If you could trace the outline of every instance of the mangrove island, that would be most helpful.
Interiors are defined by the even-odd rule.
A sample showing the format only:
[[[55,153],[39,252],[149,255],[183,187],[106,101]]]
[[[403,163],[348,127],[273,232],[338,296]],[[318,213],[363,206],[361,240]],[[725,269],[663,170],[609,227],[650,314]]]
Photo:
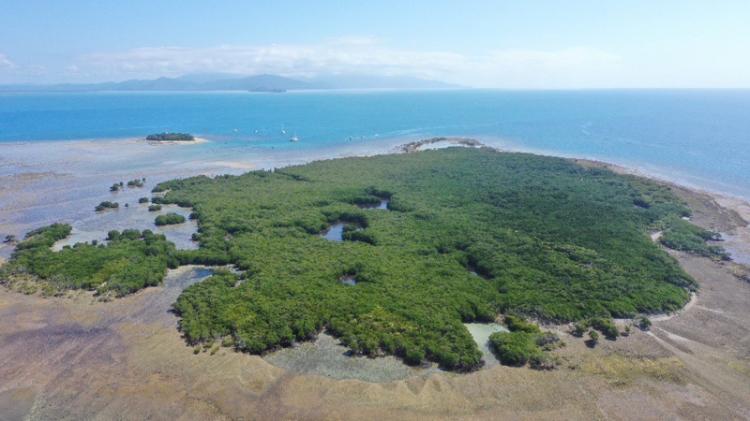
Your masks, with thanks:
[[[211,277],[184,290],[173,306],[188,344],[220,342],[241,351],[259,353],[311,339],[323,330],[335,336],[356,355],[396,355],[412,365],[432,361],[449,370],[468,371],[482,365],[482,355],[463,322],[491,322],[504,315],[511,332],[492,336],[491,347],[505,364],[548,367],[545,352],[559,342],[520,317],[553,322],[580,322],[581,335],[590,328],[612,337],[609,318],[674,311],[684,306],[697,283],[668,254],[649,238],[649,231],[664,231],[664,246],[723,260],[724,251],[705,242],[718,237],[683,220],[691,211],[666,185],[565,159],[479,148],[451,148],[415,153],[329,160],[272,171],[253,171],[240,176],[194,177],[160,183],[153,191],[166,192],[157,202],[191,208],[198,225],[197,250],[178,250],[162,236],[146,231],[112,232],[106,245],[79,244],[56,253],[49,246],[70,234],[70,226],[59,224],[29,233],[16,250],[0,278],[35,277],[51,288],[113,290],[119,295],[161,282],[168,267],[190,264],[233,265],[237,271],[216,270]],[[342,241],[329,241],[320,234],[337,224],[343,225]],[[171,213],[157,217],[156,224],[185,222],[182,216]],[[379,210],[366,206],[386,201],[387,205]]]
[[[164,133],[151,134],[146,137],[146,141],[194,141],[195,137],[191,134],[187,133],[171,132],[162,132]]]

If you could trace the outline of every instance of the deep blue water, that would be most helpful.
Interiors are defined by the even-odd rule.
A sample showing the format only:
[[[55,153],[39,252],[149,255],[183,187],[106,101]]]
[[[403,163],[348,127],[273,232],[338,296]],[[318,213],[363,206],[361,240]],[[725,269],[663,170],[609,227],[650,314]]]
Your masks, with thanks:
[[[750,91],[510,91],[468,90],[464,91],[319,92],[272,94],[230,93],[104,93],[82,94],[0,94],[0,142],[135,137],[161,131],[187,131],[215,140],[216,147],[318,148],[404,137],[456,135],[501,139],[509,147],[573,156],[596,158],[638,167],[709,188],[750,197]],[[301,139],[297,144],[288,141],[294,133]]]

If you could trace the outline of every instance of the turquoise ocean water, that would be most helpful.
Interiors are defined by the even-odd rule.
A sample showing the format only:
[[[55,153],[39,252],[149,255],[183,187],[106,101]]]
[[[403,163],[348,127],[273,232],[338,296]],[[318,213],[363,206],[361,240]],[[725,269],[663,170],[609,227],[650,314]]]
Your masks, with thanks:
[[[438,136],[469,136],[492,140],[501,146],[560,155],[594,158],[634,167],[691,184],[750,198],[750,91],[677,90],[673,91],[525,91],[466,90],[462,91],[382,91],[294,92],[278,94],[232,93],[130,93],[0,94],[0,144],[5,143],[136,137],[159,131],[187,131],[213,140],[210,144],[193,150],[200,154],[225,154],[242,150],[309,150],[383,141],[387,139]],[[294,134],[301,139],[296,144],[288,141]]]

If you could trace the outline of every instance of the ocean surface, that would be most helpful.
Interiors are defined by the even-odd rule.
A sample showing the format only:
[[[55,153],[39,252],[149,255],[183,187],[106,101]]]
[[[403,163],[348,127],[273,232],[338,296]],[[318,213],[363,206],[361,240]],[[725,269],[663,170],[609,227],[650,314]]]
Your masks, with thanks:
[[[598,159],[633,167],[692,185],[750,198],[750,90],[534,91],[457,90],[453,91],[364,91],[264,93],[110,93],[0,94],[0,156],[7,143],[143,137],[152,132],[171,131],[191,132],[212,141],[192,148],[189,153],[204,157],[223,157],[271,151],[301,154],[365,144],[376,145],[380,142],[436,136],[471,136],[510,149]],[[298,143],[289,142],[292,135],[300,138]],[[13,172],[6,167],[1,173]]]

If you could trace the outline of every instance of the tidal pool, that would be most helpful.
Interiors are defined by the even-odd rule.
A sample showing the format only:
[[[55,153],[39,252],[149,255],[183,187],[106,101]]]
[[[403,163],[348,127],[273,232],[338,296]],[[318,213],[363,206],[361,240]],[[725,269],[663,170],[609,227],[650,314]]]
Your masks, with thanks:
[[[391,200],[387,199],[381,199],[380,203],[376,204],[367,204],[359,205],[360,208],[365,209],[386,210],[388,210],[388,206]]]
[[[357,281],[355,277],[350,275],[348,275],[340,278],[340,282],[346,285],[353,286],[357,285]]]
[[[491,334],[498,332],[508,332],[508,329],[501,325],[496,323],[466,323],[464,324],[472,336],[483,355],[482,359],[485,363],[485,368],[500,364],[490,349],[489,344],[489,338]]]
[[[329,229],[322,234],[323,238],[330,241],[339,242],[343,242],[343,237],[344,223],[340,222],[336,222],[338,223],[333,224]]]

